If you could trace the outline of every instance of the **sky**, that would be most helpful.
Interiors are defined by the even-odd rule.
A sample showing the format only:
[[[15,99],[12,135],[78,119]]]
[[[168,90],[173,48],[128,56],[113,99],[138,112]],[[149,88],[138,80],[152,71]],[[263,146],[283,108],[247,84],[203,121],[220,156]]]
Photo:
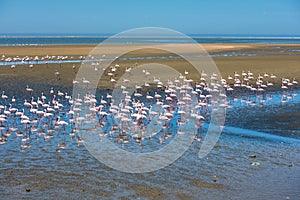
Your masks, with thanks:
[[[0,0],[0,35],[11,34],[67,34],[71,35],[82,34],[114,34],[134,28],[145,27],[158,27],[169,28],[187,34],[222,35],[296,35],[300,36],[300,0],[180,0],[108,0],[104,1],[100,0],[88,0],[80,1],[46,0]]]

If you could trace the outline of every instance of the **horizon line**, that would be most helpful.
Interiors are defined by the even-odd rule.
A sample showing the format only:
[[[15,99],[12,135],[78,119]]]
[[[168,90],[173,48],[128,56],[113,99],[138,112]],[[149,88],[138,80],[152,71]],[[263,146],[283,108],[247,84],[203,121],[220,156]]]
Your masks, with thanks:
[[[48,38],[55,37],[78,38],[83,37],[108,37],[113,36],[118,34],[108,33],[0,33],[0,38],[15,38],[22,37],[27,38],[36,37],[45,38],[50,37]],[[300,33],[299,35],[295,34],[205,34],[195,33],[185,34],[193,38],[195,37],[212,38],[263,38],[268,38],[272,39],[281,38],[300,38]],[[138,36],[127,36],[130,37],[140,37]],[[171,36],[161,36],[164,37],[173,37]],[[144,36],[147,37],[149,36]]]

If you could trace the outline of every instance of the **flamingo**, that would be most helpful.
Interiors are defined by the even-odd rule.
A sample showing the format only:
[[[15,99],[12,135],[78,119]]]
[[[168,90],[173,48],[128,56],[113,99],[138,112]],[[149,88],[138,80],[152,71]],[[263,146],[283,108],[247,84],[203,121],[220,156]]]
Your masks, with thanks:
[[[3,91],[2,90],[2,94],[1,98],[5,100],[7,100],[8,96],[4,94],[6,93]]]
[[[30,93],[31,96],[33,92],[33,91],[32,87],[31,89],[27,84],[26,87],[26,91]]]

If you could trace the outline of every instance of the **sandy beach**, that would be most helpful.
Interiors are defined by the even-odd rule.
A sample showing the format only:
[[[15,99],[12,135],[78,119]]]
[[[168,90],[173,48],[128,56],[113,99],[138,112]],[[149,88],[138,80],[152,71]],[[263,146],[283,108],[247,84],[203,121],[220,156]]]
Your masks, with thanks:
[[[20,55],[18,56],[34,55],[42,56],[45,55],[63,55],[74,56],[87,55],[92,49],[96,47],[96,45],[34,45],[30,46],[0,46],[0,54],[4,54],[10,56]],[[289,49],[298,49],[300,44],[256,44],[246,43],[248,44],[240,43],[202,43],[201,46],[209,53],[215,52],[246,49],[256,51],[260,49],[264,49],[266,47],[279,47]],[[114,51],[125,49],[128,45],[132,46],[141,47],[146,46],[142,44],[100,44],[103,46]],[[187,53],[194,53],[196,52],[189,51],[191,44],[152,44],[150,45],[158,48],[166,46],[172,46],[178,48],[184,48]],[[152,51],[148,53],[153,53]]]
[[[235,72],[250,71],[257,75],[265,73],[275,74],[283,78],[300,79],[300,52],[294,50],[300,49],[300,45],[294,44],[202,44],[203,48],[210,54],[220,72],[221,76],[225,78]],[[18,65],[13,71],[9,65],[0,67],[0,77],[4,76],[16,81],[21,80],[25,84],[34,84],[32,83],[59,85],[65,87],[72,87],[72,81],[76,76],[76,72],[80,66],[80,63],[71,63],[57,64],[46,64],[33,65],[33,68],[28,70],[28,64]],[[5,55],[6,57],[25,56],[33,57],[38,56],[67,56],[71,60],[79,59],[80,56],[87,56],[95,46],[91,45],[49,45],[45,46],[5,47],[0,47],[0,55]],[[127,58],[136,58],[148,56],[152,56],[152,60],[116,60],[111,64],[119,64],[120,71],[119,76],[122,75],[126,68],[133,67],[137,64],[140,65],[152,62],[167,65],[184,74],[184,68],[194,70],[184,59],[177,58],[167,59],[161,59],[157,56],[175,55],[172,53],[160,50],[165,44],[157,44],[152,46],[158,49],[142,49],[144,45],[132,45],[141,49],[126,54],[121,56]],[[189,49],[190,44],[167,44],[173,48],[184,48],[187,55],[194,55],[195,53]],[[123,45],[106,45],[105,49],[112,52],[123,51],[127,47]],[[104,77],[103,81],[100,80],[98,88],[112,88],[108,81],[108,77]],[[199,73],[191,73],[187,76],[197,81],[199,78]],[[60,81],[54,75],[54,71],[59,71],[61,75]],[[0,82],[4,87],[6,84],[6,78],[0,78]],[[239,54],[230,57],[231,52]],[[74,64],[76,69],[71,69]],[[118,75],[114,79],[119,80]],[[46,78],[43,74],[47,74]]]

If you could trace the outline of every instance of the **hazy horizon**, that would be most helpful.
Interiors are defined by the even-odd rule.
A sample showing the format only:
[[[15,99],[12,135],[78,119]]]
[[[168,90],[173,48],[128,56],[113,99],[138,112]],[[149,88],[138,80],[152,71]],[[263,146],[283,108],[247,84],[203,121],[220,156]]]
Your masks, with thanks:
[[[112,36],[117,34],[119,33],[0,33],[0,37],[107,37]],[[269,38],[276,37],[300,37],[300,34],[272,34],[274,35],[268,34],[218,34],[204,34],[190,33],[185,34],[192,37],[244,37],[248,38],[255,37],[271,37]]]

